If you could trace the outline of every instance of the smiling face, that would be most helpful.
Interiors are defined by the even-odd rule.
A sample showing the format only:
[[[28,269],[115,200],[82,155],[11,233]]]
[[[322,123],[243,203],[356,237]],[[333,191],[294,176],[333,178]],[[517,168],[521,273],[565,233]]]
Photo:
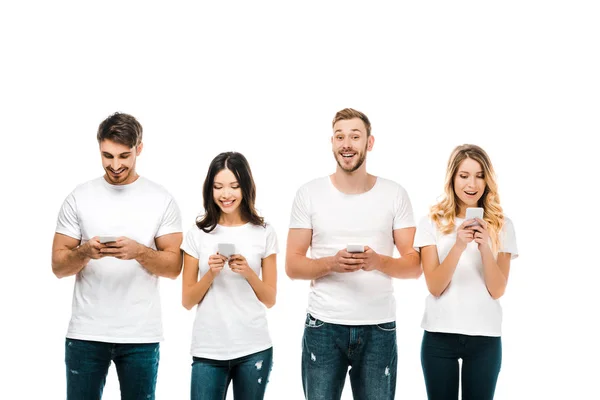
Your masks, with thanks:
[[[115,185],[125,185],[134,182],[138,176],[135,170],[136,160],[137,156],[141,153],[142,147],[141,143],[134,147],[130,148],[126,145],[118,143],[108,139],[100,141],[100,150],[103,167],[105,171],[105,178],[108,183]]]
[[[240,213],[240,209],[239,208],[243,199],[241,187],[234,174],[230,169],[224,169],[216,173],[213,184],[213,197],[214,201],[223,213],[229,214]]]
[[[373,137],[367,135],[367,129],[363,121],[357,117],[352,119],[340,120],[333,125],[332,150],[339,167],[344,171],[350,173],[355,171],[365,164],[366,157],[366,153],[371,150],[373,143]]]
[[[454,191],[460,207],[463,211],[468,207],[477,207],[486,189],[486,183],[483,169],[480,163],[470,158],[465,158],[459,165],[454,177]]]

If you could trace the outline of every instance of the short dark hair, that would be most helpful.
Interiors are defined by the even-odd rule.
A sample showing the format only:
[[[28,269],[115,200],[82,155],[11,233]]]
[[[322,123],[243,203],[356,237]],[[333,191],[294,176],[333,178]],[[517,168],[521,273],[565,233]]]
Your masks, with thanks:
[[[143,131],[140,123],[132,116],[128,114],[116,112],[100,123],[97,134],[97,139],[100,144],[104,140],[110,140],[115,142],[132,148],[141,143]]]
[[[238,182],[242,191],[241,216],[245,221],[258,226],[266,226],[263,218],[259,216],[255,208],[256,188],[248,161],[241,153],[235,152],[223,152],[216,156],[211,162],[203,187],[203,200],[205,213],[202,217],[198,219],[196,224],[198,228],[207,233],[213,231],[218,223],[221,213],[221,209],[215,204],[213,192],[213,188],[215,176],[221,171],[225,169],[231,170]]]

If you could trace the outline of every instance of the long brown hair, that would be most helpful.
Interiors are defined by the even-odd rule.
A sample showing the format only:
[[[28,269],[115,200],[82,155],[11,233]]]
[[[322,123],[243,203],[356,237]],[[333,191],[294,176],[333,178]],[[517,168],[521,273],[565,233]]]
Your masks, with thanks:
[[[241,153],[233,152],[224,152],[216,156],[211,162],[203,187],[203,199],[205,214],[196,221],[196,225],[206,233],[213,231],[218,223],[221,213],[221,209],[214,203],[213,188],[215,176],[221,171],[225,169],[231,170],[240,186],[242,193],[242,201],[240,205],[242,219],[255,225],[265,227],[265,223],[263,218],[259,216],[255,208],[256,188],[248,161]]]

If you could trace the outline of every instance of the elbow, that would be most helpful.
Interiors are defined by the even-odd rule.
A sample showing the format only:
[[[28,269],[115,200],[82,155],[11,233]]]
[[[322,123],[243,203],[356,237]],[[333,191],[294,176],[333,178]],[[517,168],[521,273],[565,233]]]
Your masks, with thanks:
[[[432,295],[437,298],[441,297],[445,290],[445,288],[437,287],[433,285],[428,285],[430,284],[427,285],[429,293]]]
[[[179,264],[171,269],[166,273],[165,272],[164,277],[171,278],[169,279],[175,280],[180,274],[182,270],[182,265],[180,262]]]
[[[422,276],[423,272],[422,264],[421,260],[420,253],[417,252],[414,257],[414,261],[413,266],[414,270],[414,276],[413,274],[414,279],[418,279]]]
[[[274,298],[272,301],[268,301],[263,304],[267,307],[266,308],[270,309],[271,308],[276,304],[276,300]]]
[[[67,276],[61,269],[58,264],[52,263],[52,271],[55,276],[59,279],[63,278]]]
[[[171,279],[175,279],[181,274],[183,267],[183,259],[181,258],[179,258],[176,268],[174,269],[174,273]]]
[[[497,300],[503,296],[505,291],[504,289],[496,289],[498,290],[490,291],[489,290],[490,296],[493,298],[491,299]]]
[[[182,291],[182,298],[181,296],[182,302],[182,306],[187,310],[191,310],[194,306],[195,304],[191,300],[188,294],[188,290],[185,289],[188,289],[184,287]]]
[[[414,269],[413,278],[415,279],[419,279],[423,274],[423,270],[421,265],[419,262]]]
[[[423,270],[421,265],[419,261],[416,261],[418,262],[412,264],[409,268],[405,269],[400,275],[399,278],[408,279],[419,279],[423,273]]]
[[[290,260],[286,260],[285,267],[285,271],[287,276],[291,279],[297,279],[298,277],[296,272],[292,266],[292,262]]]
[[[286,274],[288,277],[289,278],[293,280],[298,278],[297,277],[293,270],[289,269],[286,266]]]
[[[187,310],[190,310],[196,305],[192,303],[189,300],[184,297],[183,299],[182,297],[182,303],[183,307]]]

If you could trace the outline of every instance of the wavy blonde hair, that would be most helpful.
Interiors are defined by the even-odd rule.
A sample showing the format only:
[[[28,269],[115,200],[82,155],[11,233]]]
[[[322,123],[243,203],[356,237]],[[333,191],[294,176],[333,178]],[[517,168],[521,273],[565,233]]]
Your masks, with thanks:
[[[459,199],[455,192],[454,181],[460,165],[467,158],[477,161],[483,169],[486,186],[483,194],[477,205],[485,210],[483,219],[487,224],[487,228],[492,244],[492,249],[495,254],[498,250],[500,245],[500,233],[504,224],[504,214],[500,203],[495,173],[489,157],[481,147],[470,144],[463,144],[454,149],[449,159],[445,179],[444,194],[438,203],[430,208],[430,217],[436,224],[439,230],[445,234],[451,233],[455,227],[455,219],[460,209]]]

